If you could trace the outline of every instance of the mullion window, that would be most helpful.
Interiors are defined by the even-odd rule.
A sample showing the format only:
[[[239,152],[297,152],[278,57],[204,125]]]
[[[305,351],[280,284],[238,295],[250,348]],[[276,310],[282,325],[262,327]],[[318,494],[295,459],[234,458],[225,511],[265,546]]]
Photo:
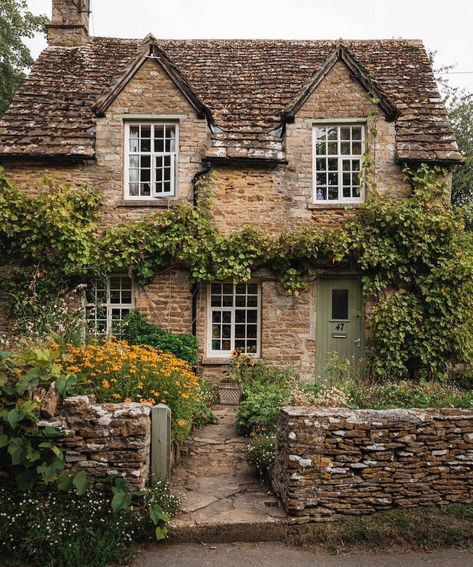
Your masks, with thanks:
[[[177,124],[163,123],[127,124],[127,141],[126,156],[127,162],[127,193],[130,198],[147,198],[169,196],[175,196],[175,185],[178,144],[178,129]]]
[[[210,330],[209,343],[209,352],[213,355],[227,355],[236,349],[249,354],[257,354],[259,350],[259,340],[260,336],[259,323],[259,314],[260,304],[258,284],[242,284],[222,283],[218,282],[210,285],[209,290],[209,326]]]
[[[361,176],[362,156],[364,149],[364,130],[362,125],[322,125],[314,127],[314,198],[316,202],[338,203],[349,202],[360,202],[362,198],[362,185]]]
[[[89,301],[86,307],[87,321],[95,335],[104,336],[110,334],[120,338],[122,331],[121,325],[123,320],[133,307],[133,284],[130,276],[120,275],[112,275],[104,282],[96,282],[91,288],[88,293],[89,297]]]

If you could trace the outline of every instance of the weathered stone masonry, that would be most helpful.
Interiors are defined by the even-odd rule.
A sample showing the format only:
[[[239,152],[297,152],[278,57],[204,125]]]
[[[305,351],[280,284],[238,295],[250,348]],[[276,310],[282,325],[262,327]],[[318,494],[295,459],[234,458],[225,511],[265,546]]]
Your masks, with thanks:
[[[279,494],[288,512],[297,517],[297,522],[337,520],[346,515],[359,515],[396,507],[408,507],[449,504],[454,502],[473,503],[473,411],[452,409],[432,410],[354,410],[330,408],[286,408],[281,411],[278,426],[278,445],[273,477],[273,487]]]
[[[63,417],[57,417],[53,423],[67,433],[65,437],[56,443],[64,450],[67,467],[73,471],[85,470],[88,474],[98,479],[102,479],[108,476],[123,476],[131,490],[140,490],[144,488],[149,477],[150,465],[151,429],[150,406],[137,403],[96,404],[87,396],[77,396],[63,400]]]

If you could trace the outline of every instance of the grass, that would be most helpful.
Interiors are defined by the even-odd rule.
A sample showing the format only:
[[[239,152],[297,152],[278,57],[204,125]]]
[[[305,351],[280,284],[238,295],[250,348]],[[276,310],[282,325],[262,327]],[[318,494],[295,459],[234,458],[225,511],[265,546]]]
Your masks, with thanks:
[[[375,552],[400,549],[405,550],[428,550],[454,548],[470,548],[473,544],[473,505],[453,504],[448,506],[381,512],[368,516],[350,518],[336,523],[300,525],[291,530],[290,541],[297,544],[314,544],[326,548],[332,552],[345,552],[361,550],[368,552]]]

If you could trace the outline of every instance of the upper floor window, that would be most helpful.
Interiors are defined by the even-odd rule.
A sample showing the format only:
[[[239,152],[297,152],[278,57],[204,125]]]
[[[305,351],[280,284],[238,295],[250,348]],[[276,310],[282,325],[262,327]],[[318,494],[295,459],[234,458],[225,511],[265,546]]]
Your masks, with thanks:
[[[133,283],[131,278],[126,275],[112,275],[110,277],[97,281],[87,289],[87,295],[86,316],[88,325],[93,334],[98,335],[112,335],[116,337],[121,337],[122,333],[122,324],[125,317],[133,308]]]
[[[363,201],[362,160],[364,149],[364,127],[360,125],[350,125],[321,125],[314,127],[313,141],[314,167],[314,201],[318,203],[357,203]]]
[[[151,123],[137,124],[130,123],[126,125],[125,150],[125,186],[126,198],[133,199],[148,199],[175,196],[176,184],[176,168],[178,149],[178,124],[164,123]]]

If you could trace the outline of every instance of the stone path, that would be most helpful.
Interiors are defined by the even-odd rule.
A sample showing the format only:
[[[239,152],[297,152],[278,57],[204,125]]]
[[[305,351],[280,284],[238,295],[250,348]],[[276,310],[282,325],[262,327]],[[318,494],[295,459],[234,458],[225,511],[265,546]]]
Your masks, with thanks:
[[[286,525],[286,514],[279,506],[278,500],[269,492],[268,487],[252,474],[246,460],[247,438],[237,435],[235,428],[235,409],[231,406],[218,406],[213,410],[219,419],[219,424],[208,425],[196,432],[190,454],[172,474],[171,482],[182,500],[181,511],[172,521],[171,538],[175,541],[202,541],[206,540],[235,541],[243,536],[248,537],[248,531],[255,536],[254,541],[271,527]]]

